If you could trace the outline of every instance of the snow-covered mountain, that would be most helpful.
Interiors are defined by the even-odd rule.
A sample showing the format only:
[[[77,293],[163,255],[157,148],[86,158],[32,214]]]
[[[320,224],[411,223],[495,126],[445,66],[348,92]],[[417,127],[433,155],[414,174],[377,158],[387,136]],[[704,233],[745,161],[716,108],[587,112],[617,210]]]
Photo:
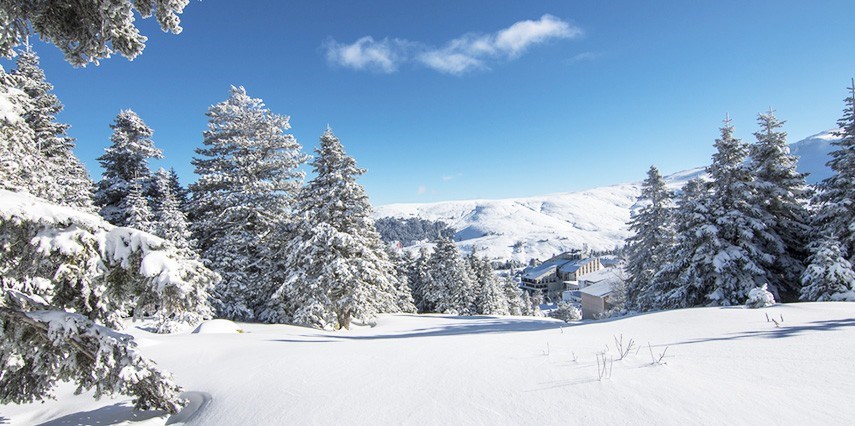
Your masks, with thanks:
[[[544,259],[563,251],[580,248],[586,243],[592,250],[606,250],[621,245],[630,234],[626,224],[637,207],[636,200],[640,193],[641,181],[597,188],[571,193],[561,193],[519,198],[488,200],[471,200],[413,204],[392,204],[375,207],[375,217],[419,218],[445,222],[458,231],[454,236],[459,248],[466,253],[474,248],[481,254],[494,258],[513,259],[525,262],[532,258]],[[829,131],[815,135],[791,145],[793,153],[800,156],[799,170],[810,174],[809,183],[815,183],[830,175],[830,170],[825,166],[834,136]],[[704,174],[703,168],[694,168],[666,176],[665,180],[671,189],[679,189],[689,180]]]
[[[837,130],[829,130],[824,132],[816,134],[790,145],[791,153],[799,157],[798,171],[804,173],[808,173],[807,181],[811,184],[815,184],[831,176],[832,172],[825,164],[830,158],[828,154],[835,148],[830,143],[840,139],[833,133]]]

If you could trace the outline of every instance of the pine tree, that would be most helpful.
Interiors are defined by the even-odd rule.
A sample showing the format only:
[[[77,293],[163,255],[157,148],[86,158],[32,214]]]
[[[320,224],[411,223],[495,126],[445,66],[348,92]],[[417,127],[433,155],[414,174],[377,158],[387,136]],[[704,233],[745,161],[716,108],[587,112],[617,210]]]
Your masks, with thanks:
[[[126,226],[128,222],[128,212],[124,210],[124,200],[128,197],[133,182],[137,180],[145,186],[141,189],[145,195],[151,191],[147,183],[151,181],[151,172],[147,163],[150,158],[163,158],[160,150],[154,146],[152,139],[153,132],[136,113],[128,109],[120,112],[110,126],[114,130],[111,138],[112,144],[98,160],[104,170],[102,179],[98,184],[95,196],[95,203],[100,209],[102,217],[117,226]]]
[[[505,298],[508,303],[508,314],[516,316],[528,315],[527,303],[523,299],[523,292],[517,283],[512,277],[508,276],[502,280],[502,287],[505,294]]]
[[[46,172],[42,177],[48,186],[47,199],[52,202],[72,207],[89,212],[94,212],[92,197],[93,185],[84,166],[73,152],[74,140],[66,135],[69,125],[57,122],[56,115],[62,111],[63,107],[58,98],[52,93],[53,87],[46,79],[44,72],[40,67],[39,58],[32,50],[27,49],[18,53],[17,67],[11,74],[17,87],[23,91],[31,98],[22,116],[33,131],[37,150],[44,161]]]
[[[75,3],[48,1],[4,0],[0,6],[0,55],[10,57],[15,47],[27,41],[31,31],[39,34],[40,39],[55,45],[64,53],[66,61],[75,66],[81,66],[110,57],[115,51],[131,60],[143,51],[147,38],[141,34],[135,24],[134,10],[146,19],[154,14],[162,30],[177,34],[182,30],[178,16],[190,0],[133,1],[129,0],[90,0]]]
[[[49,188],[45,183],[44,176],[47,172],[46,167],[36,148],[35,141],[35,134],[23,117],[31,102],[30,97],[24,92],[16,88],[15,80],[0,67],[0,187],[17,192],[25,191],[40,197],[46,196]]]
[[[307,159],[294,137],[284,132],[290,128],[289,117],[276,114],[267,109],[261,99],[249,97],[243,87],[232,87],[229,99],[210,107],[207,113],[209,120],[208,129],[204,133],[203,148],[198,148],[192,162],[199,180],[191,186],[193,213],[192,230],[203,258],[210,267],[221,275],[223,280],[215,290],[215,306],[220,316],[240,320],[251,319],[261,310],[273,291],[272,272],[281,260],[272,258],[267,249],[275,244],[274,231],[290,219],[291,207],[300,188],[304,174],[299,168]]]
[[[155,211],[155,218],[153,228],[155,234],[171,242],[180,250],[189,255],[194,255],[191,242],[191,238],[190,225],[185,214],[179,209],[179,202],[172,191],[174,187],[172,183],[171,174],[162,168],[155,174],[155,191],[158,195],[159,199]]]
[[[411,312],[415,310],[405,284],[399,281],[396,271],[374,226],[371,207],[364,189],[356,180],[365,170],[358,168],[354,159],[346,154],[338,138],[328,128],[320,139],[320,145],[312,165],[316,175],[301,192],[295,207],[295,214],[300,220],[291,236],[292,240],[285,248],[287,278],[269,304],[271,310],[261,318],[269,321],[280,322],[287,319],[289,312],[294,323],[322,328],[349,328],[352,319],[371,320],[379,313],[400,312],[402,303],[405,311]]]
[[[779,294],[778,299],[789,300],[797,300],[800,286],[799,278],[804,268],[809,231],[809,215],[806,208],[809,196],[809,190],[805,181],[805,175],[796,171],[798,158],[790,154],[785,132],[780,130],[784,123],[776,118],[772,110],[758,115],[758,120],[761,130],[754,133],[757,142],[750,147],[749,171],[754,177],[753,185],[755,204],[760,210],[760,217],[769,227],[768,232],[773,235],[770,243],[764,244],[763,251],[774,257],[774,262],[766,267],[766,274],[771,290]]]
[[[815,226],[817,230],[817,236],[834,235],[841,245],[842,252],[847,254],[850,263],[855,263],[855,80],[853,80],[849,95],[845,100],[845,107],[843,116],[838,122],[840,139],[831,143],[836,147],[830,154],[832,158],[827,164],[834,172],[832,176],[822,182],[816,201],[818,208],[815,219]]]
[[[707,171],[711,178],[710,186],[712,198],[709,203],[711,222],[709,245],[702,245],[692,260],[707,265],[707,274],[698,277],[712,285],[706,296],[712,305],[742,305],[752,289],[766,283],[766,268],[773,263],[774,257],[765,251],[766,247],[781,245],[780,238],[769,232],[761,212],[756,204],[757,198],[753,190],[752,177],[743,165],[748,152],[747,146],[740,140],[733,137],[733,128],[727,118],[715,145],[717,150]]]
[[[31,196],[0,190],[4,203],[0,204],[0,238],[5,242],[0,249],[0,363],[0,404],[41,400],[52,396],[52,389],[61,381],[75,382],[81,391],[92,389],[96,396],[124,393],[135,396],[135,408],[156,408],[174,412],[181,406],[180,390],[172,381],[170,375],[161,371],[136,349],[132,337],[116,332],[132,310],[135,317],[152,316],[157,332],[170,332],[193,325],[210,316],[207,291],[218,277],[197,260],[187,258],[161,239],[138,230],[111,226],[107,223]]]
[[[712,224],[713,220],[709,206],[711,200],[708,183],[698,179],[692,179],[681,190],[674,213],[675,233],[675,244],[668,249],[665,254],[666,263],[653,275],[650,287],[647,291],[652,297],[651,309],[669,309],[696,306],[705,303],[705,296],[710,290],[705,278],[715,272],[708,262],[696,262],[696,254],[715,244],[717,228]]]
[[[190,195],[189,190],[181,185],[177,174],[174,168],[170,168],[168,172],[170,191],[177,201],[179,209],[182,212],[189,218],[190,212],[191,212]]]
[[[625,250],[626,268],[630,278],[627,286],[627,297],[630,310],[649,310],[652,306],[655,296],[649,284],[655,272],[661,269],[666,260],[666,253],[674,242],[674,235],[672,227],[672,213],[673,205],[670,194],[661,175],[656,167],[650,166],[647,179],[643,183],[637,202],[644,204],[635,216],[630,220],[629,229],[636,234],[628,239]]]
[[[470,267],[472,271],[475,280],[476,294],[475,301],[476,309],[476,313],[484,315],[509,315],[509,303],[499,278],[496,274],[487,258],[478,258],[474,251],[468,258]]]
[[[475,286],[473,282],[472,272],[460,254],[456,246],[450,238],[440,238],[428,263],[431,280],[424,288],[425,305],[434,312],[458,315],[470,315],[475,313]]]
[[[811,255],[808,260],[808,266],[804,271],[801,278],[803,286],[801,290],[801,300],[808,301],[855,301],[855,273],[850,262],[846,258],[846,254],[841,248],[839,242],[832,236],[828,235],[811,245]]]
[[[419,250],[419,254],[409,263],[407,274],[407,281],[412,294],[415,306],[418,312],[428,312],[432,310],[432,307],[428,306],[425,297],[425,288],[431,280],[429,269],[429,261],[431,254],[427,248],[423,247]]]
[[[135,180],[131,182],[131,187],[127,197],[123,200],[122,209],[126,215],[126,226],[146,232],[153,233],[155,227],[154,218],[141,184],[140,180]]]

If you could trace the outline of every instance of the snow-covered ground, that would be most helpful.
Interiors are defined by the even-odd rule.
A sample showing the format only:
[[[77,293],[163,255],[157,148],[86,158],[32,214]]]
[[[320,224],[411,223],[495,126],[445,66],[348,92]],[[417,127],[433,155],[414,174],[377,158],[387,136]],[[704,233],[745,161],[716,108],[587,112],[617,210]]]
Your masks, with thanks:
[[[579,248],[584,244],[595,250],[606,250],[621,246],[630,234],[627,225],[633,211],[639,207],[636,202],[641,186],[641,181],[567,193],[562,193],[511,199],[452,201],[420,204],[416,203],[382,205],[375,208],[375,217],[419,218],[445,222],[457,231],[454,238],[462,252],[470,252],[474,247],[482,255],[525,262],[533,258],[544,260],[558,253]],[[809,173],[808,183],[817,183],[832,173],[825,165],[829,158],[828,154],[833,147],[829,142],[838,139],[828,130],[791,145],[792,152],[800,158],[798,168],[800,172]],[[703,168],[695,168],[674,173],[665,177],[668,188],[678,190],[689,180],[704,175]]]
[[[555,320],[512,317],[464,317],[400,315],[382,316],[376,326],[341,332],[326,332],[284,325],[238,324],[244,333],[157,335],[134,329],[143,351],[172,373],[187,390],[209,393],[212,399],[189,423],[210,425],[325,424],[570,424],[850,424],[855,415],[852,356],[855,351],[855,303],[800,303],[753,310],[738,307],[677,310],[606,321],[566,325]],[[125,399],[95,401],[64,387],[57,401],[21,406],[0,406],[0,419],[11,424],[162,424],[167,418],[157,413],[132,413]],[[622,336],[625,346],[631,339],[638,344],[620,361],[614,338]],[[605,378],[598,380],[597,354],[604,351],[609,364]],[[652,363],[648,342],[655,357],[664,352],[663,365]],[[780,322],[780,327],[766,320],[766,315]]]

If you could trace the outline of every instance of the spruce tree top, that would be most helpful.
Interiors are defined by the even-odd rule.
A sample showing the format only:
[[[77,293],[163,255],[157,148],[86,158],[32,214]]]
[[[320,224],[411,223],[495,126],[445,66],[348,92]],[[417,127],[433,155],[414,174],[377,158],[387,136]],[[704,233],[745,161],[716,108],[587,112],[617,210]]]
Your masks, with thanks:
[[[342,144],[329,127],[321,137],[319,147],[314,151],[318,154],[311,164],[316,176],[304,189],[305,196],[299,203],[298,212],[314,212],[308,219],[322,221],[331,225],[340,232],[351,233],[360,233],[365,229],[373,229],[374,225],[369,201],[363,187],[356,182],[357,178],[365,173],[364,169],[358,168],[354,159],[346,154]]]
[[[163,158],[161,150],[155,147],[152,138],[153,132],[134,111],[127,109],[120,112],[110,126],[114,130],[111,139],[112,143],[98,159],[104,169],[104,179],[119,179],[129,182],[135,179],[145,179],[151,174],[146,162],[150,158]]]

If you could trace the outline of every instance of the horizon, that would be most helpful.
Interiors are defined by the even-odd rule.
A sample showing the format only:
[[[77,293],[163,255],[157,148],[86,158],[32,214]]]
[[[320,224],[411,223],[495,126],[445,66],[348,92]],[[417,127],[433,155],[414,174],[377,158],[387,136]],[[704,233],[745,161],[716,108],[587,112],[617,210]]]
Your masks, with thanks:
[[[539,2],[535,4],[467,2],[454,11],[426,3],[404,5],[383,1],[360,5],[327,1],[309,5],[243,4],[238,8],[192,1],[181,16],[184,31],[178,35],[162,34],[152,18],[137,21],[149,40],[144,53],[132,62],[117,56],[78,70],[67,64],[55,47],[34,40],[33,46],[65,109],[61,115],[93,180],[100,180],[98,157],[109,144],[109,125],[120,109],[133,108],[154,131],[154,141],[167,158],[151,162],[151,167],[174,167],[185,185],[195,180],[190,160],[206,125],[205,110],[228,96],[228,85],[244,85],[251,96],[263,99],[274,113],[291,116],[291,132],[310,154],[328,123],[367,174],[361,179],[374,205],[478,199],[501,199],[570,192],[642,180],[647,169],[655,164],[665,175],[708,164],[723,116],[729,112],[739,138],[752,143],[756,114],[771,107],[786,124],[790,144],[835,127],[855,65],[855,59],[842,54],[855,32],[845,21],[855,5],[841,0],[807,5],[792,1],[758,4],[733,2],[697,5],[658,1],[655,5]],[[2,60],[5,70],[14,69],[14,60]]]

